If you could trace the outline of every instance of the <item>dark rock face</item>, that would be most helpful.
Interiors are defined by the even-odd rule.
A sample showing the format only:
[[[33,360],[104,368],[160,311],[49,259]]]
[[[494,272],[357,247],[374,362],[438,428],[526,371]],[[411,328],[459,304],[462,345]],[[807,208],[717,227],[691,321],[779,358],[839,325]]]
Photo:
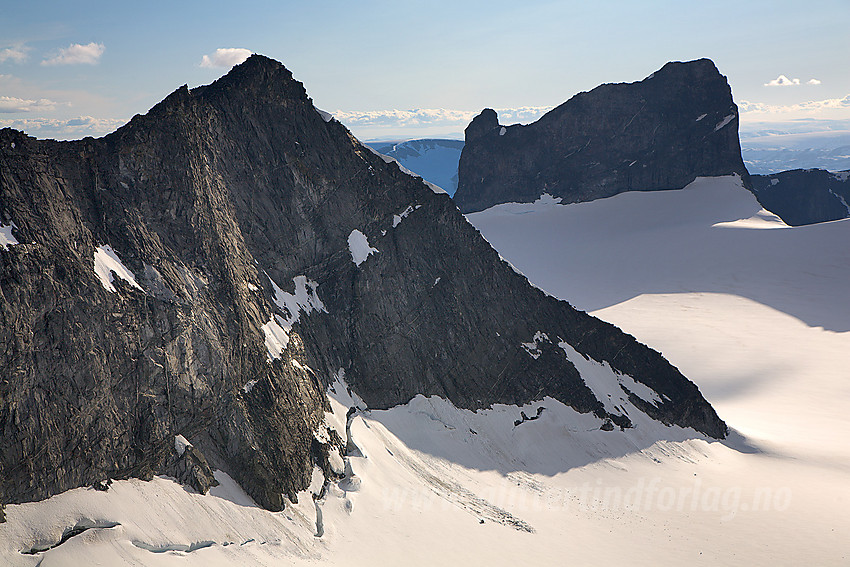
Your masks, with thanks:
[[[497,402],[522,403],[547,395],[604,419],[610,417],[560,349],[547,342],[533,359],[521,347],[538,329],[571,343],[580,354],[605,361],[665,396],[663,404],[638,406],[653,417],[723,438],[727,428],[693,385],[656,352],[615,328],[538,291],[500,259],[449,199],[365,148],[337,121],[324,121],[292,74],[276,61],[255,55],[213,84],[195,89],[180,88],[151,110],[105,138],[69,142],[39,141],[11,129],[0,130],[0,222],[20,244],[0,247],[0,502],[22,502],[111,478],[148,477],[170,469],[176,435],[183,434],[206,458],[183,466],[202,490],[213,467],[226,470],[263,506],[276,511],[308,484],[313,463],[326,464],[328,446],[314,442],[327,404],[323,390],[341,368],[350,386],[373,408],[387,408],[419,394],[444,396],[463,408],[481,408]],[[95,272],[95,257],[103,260],[106,243],[128,272],[113,262],[101,281]],[[368,239],[366,260],[356,234]]]
[[[628,190],[661,190],[682,188],[699,176],[713,176],[737,173],[746,179],[747,173],[742,160],[738,134],[738,110],[732,99],[729,85],[710,60],[703,59],[684,63],[670,63],[643,81],[629,84],[607,84],[577,95],[529,125],[500,126],[494,110],[486,109],[466,128],[466,142],[460,159],[458,189],[454,198],[462,212],[475,212],[503,202],[533,202],[544,192],[562,198],[564,203],[587,201],[611,196]]]
[[[781,218],[788,225],[797,226],[842,219],[850,216],[850,170],[835,173],[820,169],[799,169],[768,175],[751,175],[752,191],[761,205]]]

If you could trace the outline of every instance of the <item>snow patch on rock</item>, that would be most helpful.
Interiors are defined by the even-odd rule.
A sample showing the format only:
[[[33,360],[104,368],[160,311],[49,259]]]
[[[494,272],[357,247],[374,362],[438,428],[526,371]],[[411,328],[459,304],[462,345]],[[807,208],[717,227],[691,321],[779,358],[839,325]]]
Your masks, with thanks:
[[[585,383],[593,392],[596,397],[603,405],[608,413],[634,416],[623,408],[634,408],[628,397],[627,391],[649,403],[656,405],[662,401],[659,395],[653,390],[647,386],[634,380],[631,376],[625,375],[612,369],[607,361],[601,363],[583,355],[577,351],[568,343],[561,341],[557,344],[564,352],[568,360],[576,367]]]
[[[94,270],[105,289],[111,292],[116,292],[115,287],[111,284],[114,280],[114,274],[127,282],[134,287],[142,291],[141,287],[136,281],[134,274],[125,266],[112,248],[108,245],[100,245],[96,250],[94,256]]]
[[[370,246],[366,235],[356,229],[353,229],[348,238],[348,243],[353,262],[359,267],[371,254],[379,252],[378,250]]]
[[[285,313],[287,322],[290,327],[299,320],[301,311],[308,314],[314,311],[328,312],[317,293],[318,283],[307,279],[305,275],[300,275],[293,278],[295,289],[294,294],[285,292],[269,277],[271,283],[275,294],[274,299],[275,304]]]
[[[182,456],[186,449],[192,447],[192,444],[182,435],[176,435],[174,439],[175,449],[178,455]]]
[[[0,247],[7,249],[12,246],[19,244],[17,240],[12,234],[12,228],[17,229],[13,222],[8,225],[0,224]]]
[[[416,206],[410,205],[400,213],[393,216],[393,221],[392,225],[394,229],[408,216],[415,210],[421,207],[418,203]]]
[[[288,332],[278,323],[284,321],[280,315],[274,314],[270,320],[261,327],[265,338],[265,343],[269,356],[269,360],[280,358],[283,352],[287,347],[289,340]],[[254,386],[250,382],[243,388],[247,392]]]
[[[521,343],[520,345],[533,359],[538,359],[542,353],[540,346],[543,342],[551,342],[547,334],[541,331],[537,331],[534,335],[531,342],[527,343]]]
[[[288,293],[282,290],[266,272],[275,294],[273,300],[277,307],[281,310],[282,314],[273,314],[269,321],[262,327],[265,337],[265,343],[271,359],[279,358],[288,345],[289,339],[289,333],[293,325],[299,321],[302,312],[308,314],[314,311],[328,313],[317,292],[318,283],[309,280],[304,275],[293,277],[294,293]]]
[[[718,131],[729,124],[736,116],[734,113],[733,114],[727,115],[721,122],[717,124],[714,130],[715,132]]]
[[[328,112],[322,110],[314,106],[314,108],[316,111],[321,117],[325,122],[330,122],[334,118],[332,114]]]
[[[850,206],[842,195],[836,193],[830,189],[829,188],[829,193],[833,195],[835,197],[841,202],[848,214],[849,216],[850,214]]]

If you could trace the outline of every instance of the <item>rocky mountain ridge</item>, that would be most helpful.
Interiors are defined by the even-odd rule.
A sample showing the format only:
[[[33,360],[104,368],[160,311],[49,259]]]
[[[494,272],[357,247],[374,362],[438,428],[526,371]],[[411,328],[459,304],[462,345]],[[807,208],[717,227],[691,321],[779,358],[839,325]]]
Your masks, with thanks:
[[[766,209],[778,215],[788,225],[797,226],[850,218],[850,171],[831,172],[821,169],[798,169],[767,175],[751,175],[752,191],[762,206]]]
[[[634,406],[663,423],[691,427],[713,437],[725,437],[726,427],[695,386],[658,354],[623,332],[541,292],[509,267],[457,210],[452,200],[362,146],[340,123],[316,111],[302,86],[281,63],[256,54],[210,86],[178,89],[151,110],[105,138],[63,142],[37,140],[11,129],[0,130],[0,427],[0,504],[40,499],[76,486],[104,486],[112,479],[174,473],[203,491],[212,467],[227,471],[262,506],[276,511],[308,484],[314,463],[326,468],[337,441],[322,434],[326,386],[341,375],[372,409],[405,403],[417,394],[442,396],[460,407],[475,409],[498,403],[519,404],[548,395],[599,419],[600,424],[631,425],[626,413],[605,408],[565,353],[602,363],[656,393],[652,402],[624,389]],[[179,453],[178,435],[196,450]]]

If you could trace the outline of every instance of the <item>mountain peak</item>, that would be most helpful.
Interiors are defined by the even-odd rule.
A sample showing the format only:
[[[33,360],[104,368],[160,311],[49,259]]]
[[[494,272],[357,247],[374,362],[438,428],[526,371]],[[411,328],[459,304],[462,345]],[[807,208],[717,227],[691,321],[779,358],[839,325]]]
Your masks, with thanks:
[[[688,61],[672,61],[667,63],[660,69],[654,73],[654,75],[665,74],[686,74],[701,73],[721,75],[715,64],[710,58],[701,58]]]
[[[235,66],[227,73],[211,84],[192,89],[192,93],[203,94],[225,90],[242,90],[252,96],[262,96],[262,90],[268,90],[270,97],[282,93],[299,98],[308,99],[306,91],[302,83],[294,79],[292,73],[279,61],[260,54],[252,54],[243,62]]]
[[[490,108],[485,108],[480,114],[475,117],[465,129],[465,140],[467,143],[491,132],[495,129],[499,127],[498,117],[496,111]]]
[[[669,84],[687,86],[698,91],[702,91],[715,95],[721,92],[724,99],[726,92],[731,100],[731,90],[724,75],[723,76],[712,60],[707,58],[702,58],[684,62],[678,61],[668,62],[659,70],[647,77],[644,81],[659,80]]]
[[[578,94],[541,117],[538,121],[500,136],[493,133],[498,123],[493,112],[480,114],[468,127],[466,144],[460,159],[455,200],[463,212],[475,212],[503,202],[532,202],[545,193],[562,198],[565,203],[585,201],[612,196],[623,191],[677,189],[684,187],[697,177],[738,174],[749,184],[748,174],[742,160],[738,135],[738,111],[725,78],[708,58],[693,61],[668,63],[641,82],[604,84],[588,92]]]

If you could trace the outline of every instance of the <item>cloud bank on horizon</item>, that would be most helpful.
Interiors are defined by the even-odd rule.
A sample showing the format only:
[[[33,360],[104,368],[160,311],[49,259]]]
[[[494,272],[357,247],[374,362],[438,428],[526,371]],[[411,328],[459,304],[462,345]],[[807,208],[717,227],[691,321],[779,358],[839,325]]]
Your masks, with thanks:
[[[105,135],[114,131],[129,121],[124,119],[100,118],[89,116],[81,116],[68,119],[33,117],[29,118],[0,119],[0,128],[11,128],[23,131],[32,136],[40,138],[76,139],[88,136],[97,137]]]
[[[767,120],[788,120],[812,118],[817,118],[825,120],[841,120],[850,118],[850,94],[840,98],[807,101],[788,105],[774,105],[743,100],[737,101],[742,121]]]
[[[433,109],[350,111],[337,110],[333,114],[336,119],[344,124],[358,136],[364,139],[433,137],[440,136],[462,138],[464,129],[480,111],[442,109]],[[742,122],[773,121],[816,119],[822,122],[850,119],[850,94],[842,98],[815,100],[786,105],[779,105],[741,100],[737,101]],[[501,124],[529,123],[537,120],[555,106],[530,106],[524,107],[496,109]]]
[[[391,109],[364,111],[335,111],[332,115],[361,139],[407,139],[431,137],[444,137],[462,139],[464,129],[480,111],[448,109],[417,109],[405,110]],[[821,128],[814,123],[826,124],[833,121],[845,122],[850,119],[850,94],[842,98],[815,100],[789,105],[774,105],[743,100],[737,101],[742,123],[774,122],[807,120],[816,131]],[[128,119],[102,118],[87,116],[64,119],[31,116],[20,118],[0,119],[0,127],[9,127],[22,130],[35,137],[54,137],[60,139],[71,139],[83,136],[98,136],[108,134],[125,123]],[[60,106],[71,106],[67,104],[46,99],[24,99],[0,96],[0,114],[49,112]],[[554,106],[529,106],[525,107],[495,109],[502,124],[530,123],[538,119]]]
[[[365,138],[394,134],[402,131],[424,136],[440,135],[462,137],[462,132],[475,116],[479,114],[481,110],[463,110],[439,108],[435,109],[420,109],[405,110],[391,109],[386,110],[352,111],[338,110],[332,113],[336,119],[346,125],[357,135]],[[534,122],[555,106],[525,106],[512,108],[496,108],[500,123],[506,124],[527,123]]]

